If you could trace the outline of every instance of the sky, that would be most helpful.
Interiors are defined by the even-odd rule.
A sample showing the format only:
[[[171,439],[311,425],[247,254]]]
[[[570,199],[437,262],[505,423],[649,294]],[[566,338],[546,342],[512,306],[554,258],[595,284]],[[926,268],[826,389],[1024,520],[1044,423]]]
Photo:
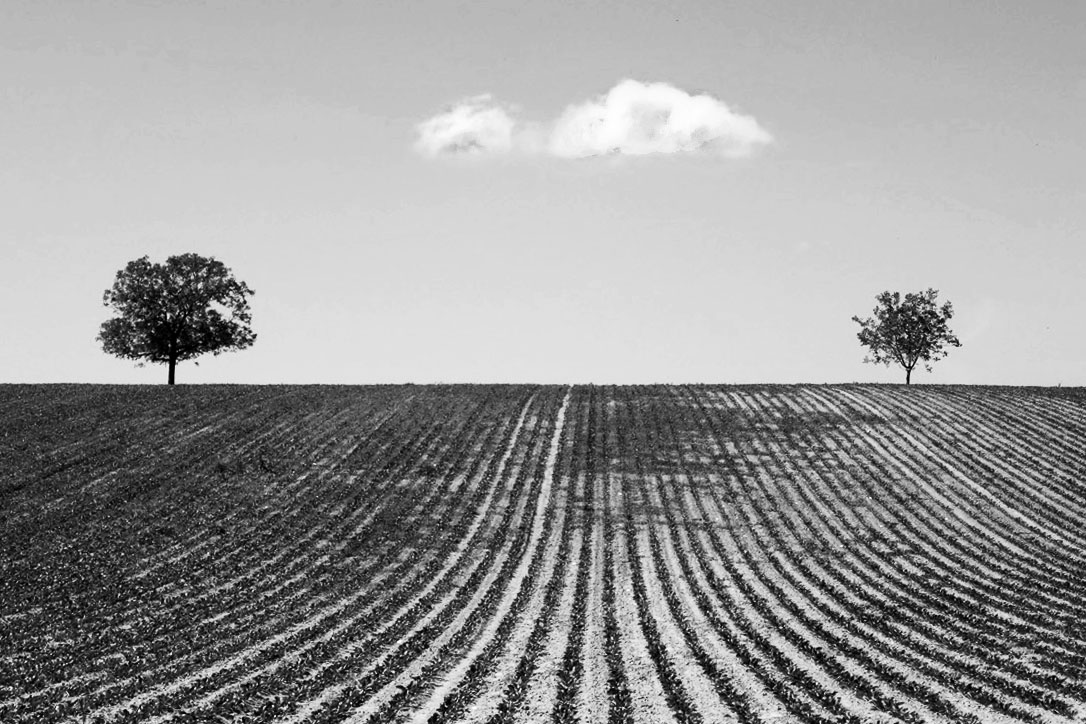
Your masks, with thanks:
[[[100,301],[116,272],[132,259],[195,252],[221,260],[252,288],[254,347],[179,365],[179,383],[398,383],[402,382],[681,383],[901,382],[901,370],[866,364],[852,315],[869,316],[879,292],[935,289],[955,306],[951,327],[963,344],[913,383],[1086,386],[1086,4],[1078,2],[664,1],[583,2],[524,0],[313,2],[72,2],[8,0],[0,4],[0,382],[162,383],[166,369],[107,356],[94,338],[110,312]]]

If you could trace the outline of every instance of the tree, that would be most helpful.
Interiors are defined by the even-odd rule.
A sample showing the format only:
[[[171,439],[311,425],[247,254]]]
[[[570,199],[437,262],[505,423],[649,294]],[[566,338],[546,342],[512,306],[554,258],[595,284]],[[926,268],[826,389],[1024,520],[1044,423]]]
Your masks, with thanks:
[[[862,327],[857,336],[862,345],[870,349],[870,355],[864,359],[865,363],[899,364],[906,370],[906,385],[911,384],[911,373],[918,362],[923,361],[926,369],[930,372],[932,363],[948,356],[947,346],[960,347],[961,343],[948,327],[948,322],[953,316],[952,304],[948,301],[940,307],[936,306],[937,290],[929,289],[925,292],[906,294],[903,301],[899,292],[884,291],[876,297],[877,305],[873,311],[874,317],[862,319],[855,315],[852,319]]]
[[[103,304],[114,309],[119,315],[104,322],[97,338],[105,352],[119,357],[168,365],[168,384],[174,385],[176,363],[207,353],[217,355],[224,351],[250,347],[257,337],[250,327],[251,317],[247,297],[254,293],[244,282],[239,282],[222,262],[193,253],[169,257],[164,264],[151,263],[146,256],[128,263],[125,268],[117,272],[113,286],[104,293]]]

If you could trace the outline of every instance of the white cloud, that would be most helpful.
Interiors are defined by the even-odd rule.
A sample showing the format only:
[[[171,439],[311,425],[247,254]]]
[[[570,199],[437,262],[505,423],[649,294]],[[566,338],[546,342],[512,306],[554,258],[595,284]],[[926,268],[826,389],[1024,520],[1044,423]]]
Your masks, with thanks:
[[[772,142],[772,137],[753,117],[736,113],[721,101],[707,94],[693,95],[666,83],[646,83],[625,79],[596,99],[569,106],[561,116],[548,126],[522,123],[488,94],[470,98],[418,125],[417,151],[427,157],[473,154],[502,154],[515,151],[527,154],[545,153],[563,158],[578,158],[601,155],[631,155],[693,153],[731,157],[747,156],[759,147]]]
[[[454,155],[504,153],[509,152],[513,146],[513,131],[515,122],[508,112],[494,101],[490,95],[480,95],[462,101],[448,110],[417,125],[419,136],[414,148],[423,156],[433,157]]]
[[[721,101],[707,94],[693,95],[666,83],[646,83],[625,79],[599,98],[568,107],[558,120],[551,135],[549,150],[556,156],[571,158],[610,154],[643,155],[647,154],[712,153],[730,157],[747,156],[760,146],[772,142],[772,137],[753,117],[735,113]]]

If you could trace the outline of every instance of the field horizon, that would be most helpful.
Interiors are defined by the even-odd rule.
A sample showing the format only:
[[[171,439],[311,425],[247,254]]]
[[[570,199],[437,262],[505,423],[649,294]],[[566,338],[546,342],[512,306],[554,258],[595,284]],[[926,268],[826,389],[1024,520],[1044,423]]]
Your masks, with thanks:
[[[0,719],[6,722],[732,722],[1074,722],[1086,715],[1086,388],[872,383],[627,385],[437,384],[363,385],[116,385],[0,384]]]
[[[122,383],[112,382],[55,382],[0,382],[0,389],[19,387],[31,388],[92,387],[131,389],[176,388],[360,388],[421,387],[522,387],[528,386],[561,388],[588,387],[640,388],[649,387],[711,387],[734,388],[824,387],[952,388],[1005,390],[1009,389],[1034,390],[1086,390],[1086,385],[991,383],[945,383],[914,381],[908,385],[903,382],[838,381],[834,382],[674,382],[481,382],[459,381],[433,382],[262,382],[258,383],[236,382],[179,382],[172,386],[157,382]]]

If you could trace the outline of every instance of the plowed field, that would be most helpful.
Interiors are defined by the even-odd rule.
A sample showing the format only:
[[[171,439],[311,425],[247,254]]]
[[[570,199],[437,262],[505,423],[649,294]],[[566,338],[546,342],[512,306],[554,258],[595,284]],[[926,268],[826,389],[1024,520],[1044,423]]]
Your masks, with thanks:
[[[0,722],[803,722],[1086,722],[1086,391],[1031,388],[852,386],[661,386],[133,387],[0,385]]]

